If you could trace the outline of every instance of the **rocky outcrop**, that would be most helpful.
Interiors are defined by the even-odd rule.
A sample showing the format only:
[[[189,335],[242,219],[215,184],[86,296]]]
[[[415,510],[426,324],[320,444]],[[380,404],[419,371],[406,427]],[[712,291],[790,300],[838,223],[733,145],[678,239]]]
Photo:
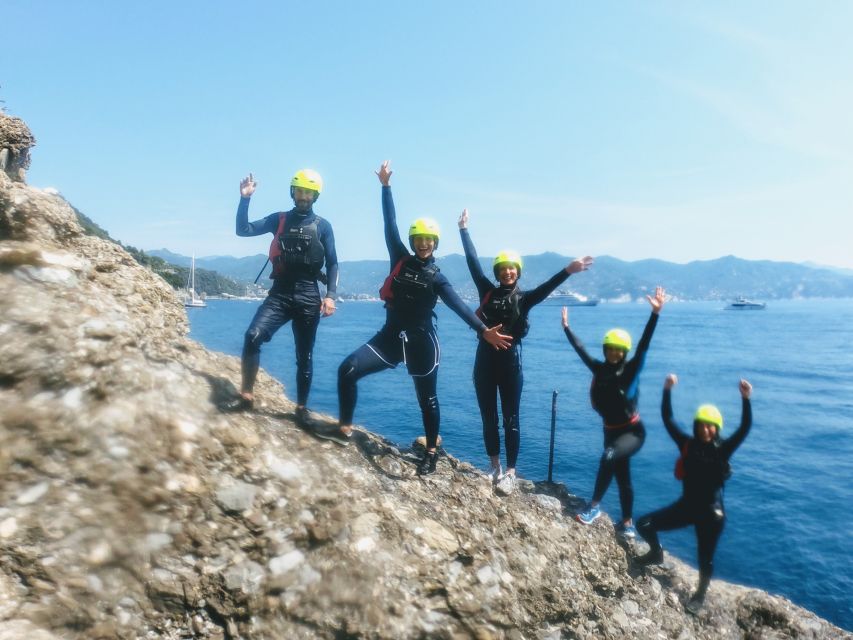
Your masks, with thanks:
[[[187,319],[171,288],[114,244],[84,234],[63,199],[0,175],[0,638],[112,638],[478,638],[842,638],[850,635],[783,599],[759,591],[714,581],[705,611],[693,618],[682,609],[697,576],[677,559],[648,572],[631,563],[633,551],[618,545],[606,517],[586,528],[570,518],[578,502],[562,488],[525,483],[511,498],[499,498],[476,469],[451,457],[441,457],[437,475],[422,480],[414,475],[414,450],[398,448],[363,430],[348,448],[316,439],[293,424],[293,406],[277,382],[261,374],[255,414],[221,414],[215,406],[235,394],[240,362],[208,351],[187,338]]]
[[[0,172],[5,172],[10,179],[20,182],[25,182],[26,169],[30,166],[30,155],[29,151],[35,144],[35,139],[24,121],[19,118],[10,116],[0,111]]]

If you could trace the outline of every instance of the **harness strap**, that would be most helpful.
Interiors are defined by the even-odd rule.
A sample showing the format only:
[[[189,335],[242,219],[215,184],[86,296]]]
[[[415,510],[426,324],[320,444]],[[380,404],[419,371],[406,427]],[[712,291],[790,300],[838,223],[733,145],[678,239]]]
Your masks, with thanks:
[[[628,421],[620,424],[614,425],[609,425],[605,424],[604,427],[607,429],[615,429],[624,428],[636,424],[640,421],[640,417],[639,413],[635,413]]]

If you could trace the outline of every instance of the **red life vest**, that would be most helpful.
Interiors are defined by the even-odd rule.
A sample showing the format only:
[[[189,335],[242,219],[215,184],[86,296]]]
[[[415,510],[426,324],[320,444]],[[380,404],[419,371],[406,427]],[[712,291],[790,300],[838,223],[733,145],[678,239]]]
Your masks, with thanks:
[[[287,213],[279,212],[279,224],[269,249],[269,257],[273,267],[270,277],[275,278],[281,275],[287,267],[294,267],[302,270],[309,269],[321,280],[321,271],[325,256],[325,251],[322,243],[319,238],[318,224],[321,218],[315,215],[315,219],[307,225],[296,226],[292,228],[287,228]]]

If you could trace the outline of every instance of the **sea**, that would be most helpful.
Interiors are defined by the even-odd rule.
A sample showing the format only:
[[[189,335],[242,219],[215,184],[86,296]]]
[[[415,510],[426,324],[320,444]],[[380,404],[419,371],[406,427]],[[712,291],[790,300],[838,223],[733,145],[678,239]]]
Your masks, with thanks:
[[[669,504],[680,496],[680,484],[672,474],[678,450],[665,431],[659,413],[664,376],[676,372],[680,381],[672,393],[676,420],[688,429],[696,406],[709,401],[724,413],[724,436],[731,435],[740,422],[739,379],[752,382],[754,423],[748,438],[732,458],[733,475],[726,486],[727,523],[715,556],[715,578],[759,588],[786,597],[849,631],[853,629],[853,337],[853,300],[806,299],[770,302],[763,311],[727,311],[720,302],[669,302],[663,309],[640,380],[640,411],[647,429],[647,443],[632,460],[636,517]],[[589,401],[590,374],[567,341],[561,327],[559,302],[546,301],[530,312],[531,330],[523,344],[524,386],[521,409],[521,450],[517,472],[532,481],[548,478],[552,401],[556,391],[556,431],[552,478],[583,498],[590,497],[602,448],[602,426]],[[442,303],[436,309],[442,357],[438,381],[443,445],[448,452],[485,470],[488,466],[472,380],[476,335]],[[336,371],[341,360],[371,337],[384,322],[384,309],[379,301],[339,302],[337,314],[321,320],[314,354],[315,372],[309,408],[337,416]],[[423,432],[412,382],[402,366],[361,380],[355,422],[405,447]],[[245,331],[260,301],[210,300],[206,309],[188,309],[192,337],[210,349],[239,356]],[[651,309],[643,302],[570,308],[570,325],[594,356],[600,355],[600,339],[609,328],[622,327],[638,341]],[[262,366],[283,384],[291,397],[295,386],[295,358],[290,324],[285,326],[262,350]],[[692,528],[660,534],[665,549],[695,566],[696,544]],[[602,504],[614,520],[620,514],[615,480]]]

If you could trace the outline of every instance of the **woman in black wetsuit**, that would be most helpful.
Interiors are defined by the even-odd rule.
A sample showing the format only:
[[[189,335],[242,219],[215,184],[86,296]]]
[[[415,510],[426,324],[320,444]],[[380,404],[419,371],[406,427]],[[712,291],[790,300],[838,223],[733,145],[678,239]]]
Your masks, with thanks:
[[[604,362],[591,358],[569,327],[567,308],[562,309],[562,322],[567,338],[583,362],[594,373],[590,393],[593,408],[601,415],[604,423],[604,451],[600,462],[592,499],[585,510],[575,516],[582,524],[592,524],[601,514],[599,504],[615,475],[619,487],[621,518],[616,531],[629,539],[637,535],[632,522],[633,490],[630,474],[630,459],[644,444],[645,430],[638,411],[639,377],[657,320],[665,301],[665,290],[657,286],[654,297],[647,296],[652,312],[632,359],[626,359],[632,345],[630,335],[622,329],[612,329],[605,334],[603,341]]]
[[[377,172],[382,188],[382,205],[386,243],[389,253],[391,271],[380,292],[380,296],[385,302],[386,324],[365,344],[345,358],[338,370],[339,426],[317,432],[317,434],[345,445],[352,433],[352,425],[357,396],[357,381],[367,375],[395,367],[403,361],[414,382],[426,435],[426,453],[418,468],[419,475],[435,473],[440,418],[439,405],[436,393],[437,373],[440,360],[440,347],[433,320],[433,310],[439,297],[483,339],[496,349],[507,349],[511,344],[512,338],[499,332],[500,326],[488,328],[459,297],[435,264],[434,253],[439,241],[439,226],[432,220],[420,217],[409,227],[409,243],[414,255],[409,252],[400,237],[390,185],[391,170],[386,160]]]
[[[588,269],[594,260],[589,256],[573,261],[548,280],[531,291],[522,291],[517,287],[522,271],[522,261],[518,254],[507,251],[499,253],[493,264],[493,271],[498,287],[484,274],[467,228],[469,212],[465,209],[459,219],[458,224],[468,267],[478,291],[480,306],[476,314],[488,325],[502,325],[502,330],[513,337],[511,348],[504,350],[496,350],[481,340],[477,347],[473,378],[483,425],[483,435],[487,454],[490,458],[492,479],[499,493],[509,495],[514,489],[517,459],[520,445],[519,407],[523,384],[521,339],[526,336],[529,328],[528,315],[532,307],[540,303],[572,274]],[[506,452],[507,469],[504,476],[501,469],[497,398],[500,394]]]
[[[742,414],[740,426],[730,438],[724,440],[720,438],[723,422],[722,415],[714,405],[701,405],[694,416],[692,438],[674,422],[671,399],[671,388],[677,384],[677,377],[672,373],[665,379],[661,411],[665,427],[681,453],[675,475],[684,481],[682,497],[672,505],[639,518],[637,527],[640,534],[650,545],[650,551],[637,559],[640,564],[660,564],[663,560],[663,551],[656,532],[680,528],[693,524],[696,530],[700,584],[685,608],[694,615],[701,609],[713,572],[713,556],[725,522],[723,499],[723,487],[730,474],[729,459],[744,440],[750,430],[752,419],[750,397],[753,388],[747,380],[740,380],[739,388],[742,399]]]

